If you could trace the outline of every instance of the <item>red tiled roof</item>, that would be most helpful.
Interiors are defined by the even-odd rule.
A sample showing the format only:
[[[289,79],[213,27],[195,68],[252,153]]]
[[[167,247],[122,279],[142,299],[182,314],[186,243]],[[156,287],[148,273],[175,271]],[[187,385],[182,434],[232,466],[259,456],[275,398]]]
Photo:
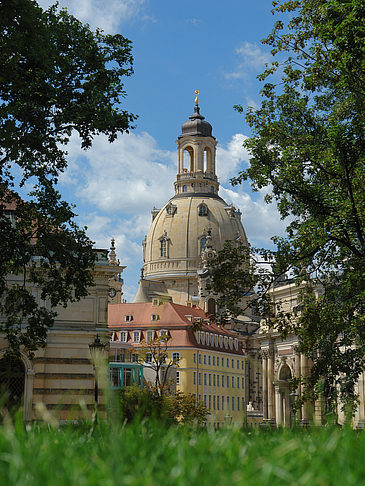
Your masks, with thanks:
[[[193,329],[193,323],[199,324],[199,330],[216,334],[228,337],[237,338],[237,334],[219,326],[208,319],[204,311],[198,307],[189,307],[169,302],[164,304],[156,306],[151,303],[139,303],[109,304],[108,309],[108,328],[115,330],[138,330],[143,331],[149,329],[164,329],[168,330],[171,337],[170,346],[197,346],[204,349],[216,349],[225,352],[237,354],[237,350],[226,348],[218,348],[214,346],[198,344]],[[125,321],[125,315],[132,316],[132,321]],[[158,315],[158,320],[151,320],[152,315]],[[239,354],[241,351],[241,343],[239,343]],[[143,334],[141,340],[146,338]]]

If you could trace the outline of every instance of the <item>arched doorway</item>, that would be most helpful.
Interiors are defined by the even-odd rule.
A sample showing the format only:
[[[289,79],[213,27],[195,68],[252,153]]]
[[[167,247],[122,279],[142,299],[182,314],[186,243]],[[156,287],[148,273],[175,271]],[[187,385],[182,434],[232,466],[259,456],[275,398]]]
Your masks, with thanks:
[[[278,379],[275,385],[275,396],[276,418],[276,422],[277,426],[289,426],[291,421],[290,386],[290,381],[292,377],[292,373],[290,368],[287,363],[283,363],[279,370]]]
[[[10,411],[18,409],[23,403],[23,399],[25,388],[25,368],[21,359],[13,355],[6,355],[0,359],[0,393],[3,407],[5,407]]]

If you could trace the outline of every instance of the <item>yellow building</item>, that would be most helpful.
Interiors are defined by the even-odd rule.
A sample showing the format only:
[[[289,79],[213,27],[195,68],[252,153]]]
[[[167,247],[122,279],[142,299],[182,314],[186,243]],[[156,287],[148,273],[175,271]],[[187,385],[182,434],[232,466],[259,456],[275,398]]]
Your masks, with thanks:
[[[246,368],[245,357],[241,342],[233,332],[218,326],[209,320],[203,310],[194,306],[185,306],[169,302],[161,303],[156,299],[153,303],[109,304],[108,326],[111,332],[110,359],[111,374],[124,373],[125,367],[119,365],[133,359],[133,348],[137,349],[159,336],[165,336],[169,338],[167,342],[169,359],[178,362],[176,373],[176,381],[177,389],[189,394],[195,395],[196,399],[206,405],[209,411],[209,422],[217,427],[227,422],[243,424],[245,420],[246,388]],[[125,376],[118,377],[122,387],[125,383]],[[147,353],[145,367],[149,366],[149,358]]]

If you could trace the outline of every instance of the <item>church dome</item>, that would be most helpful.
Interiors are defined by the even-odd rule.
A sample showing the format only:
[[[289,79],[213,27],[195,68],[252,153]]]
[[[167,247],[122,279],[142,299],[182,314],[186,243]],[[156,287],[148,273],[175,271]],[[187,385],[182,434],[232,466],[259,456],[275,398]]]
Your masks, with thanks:
[[[216,251],[221,250],[227,240],[247,245],[247,239],[241,221],[241,213],[218,196],[213,194],[180,194],[173,197],[158,213],[154,218],[144,244],[144,277],[154,279],[174,278],[181,276],[194,276],[202,266],[201,253],[205,249],[206,238],[210,233],[212,246]]]
[[[185,122],[182,126],[182,132],[179,138],[187,136],[195,136],[212,137],[212,127],[209,122],[205,121],[205,117],[200,114],[199,106],[196,105],[194,108],[194,115],[190,116],[188,121]]]
[[[204,298],[209,310],[209,301],[214,299],[203,289],[204,266],[216,251],[223,249],[225,242],[229,240],[236,244],[249,245],[241,221],[241,213],[232,206],[227,204],[219,195],[219,183],[216,173],[216,149],[217,141],[212,135],[212,127],[200,114],[197,97],[195,101],[194,113],[182,127],[182,133],[177,139],[178,169],[174,184],[175,194],[161,210],[152,209],[152,221],[148,234],[143,242],[143,266],[142,277],[139,284],[143,288],[136,297],[137,301],[145,300],[153,296],[168,296],[173,302],[182,304],[193,303],[197,298],[202,306]]]

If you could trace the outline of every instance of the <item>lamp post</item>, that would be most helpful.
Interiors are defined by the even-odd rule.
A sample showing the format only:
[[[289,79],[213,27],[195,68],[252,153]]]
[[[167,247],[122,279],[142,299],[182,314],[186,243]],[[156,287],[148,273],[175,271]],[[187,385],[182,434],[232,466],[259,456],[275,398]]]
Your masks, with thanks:
[[[93,341],[89,346],[91,356],[94,370],[95,377],[94,396],[95,404],[97,408],[98,402],[98,390],[97,369],[98,363],[104,351],[105,351],[106,345],[101,342],[99,337],[97,333],[96,336]]]

